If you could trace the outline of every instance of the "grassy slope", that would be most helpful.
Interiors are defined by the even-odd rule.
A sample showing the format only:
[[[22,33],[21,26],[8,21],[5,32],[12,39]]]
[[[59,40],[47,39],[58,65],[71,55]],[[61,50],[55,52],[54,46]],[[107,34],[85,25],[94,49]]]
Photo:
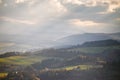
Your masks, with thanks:
[[[14,64],[21,65],[29,65],[35,62],[40,62],[42,60],[47,58],[48,57],[36,56],[10,56],[12,57],[0,58],[0,63]]]

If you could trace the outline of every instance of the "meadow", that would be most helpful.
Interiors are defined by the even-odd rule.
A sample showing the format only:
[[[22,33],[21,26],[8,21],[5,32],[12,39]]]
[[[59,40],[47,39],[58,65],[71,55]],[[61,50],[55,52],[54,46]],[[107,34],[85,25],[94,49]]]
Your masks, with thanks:
[[[3,63],[6,64],[4,63],[9,64],[24,65],[31,65],[31,64],[36,62],[40,62],[48,57],[36,56],[9,56],[11,57],[0,58],[0,63]]]

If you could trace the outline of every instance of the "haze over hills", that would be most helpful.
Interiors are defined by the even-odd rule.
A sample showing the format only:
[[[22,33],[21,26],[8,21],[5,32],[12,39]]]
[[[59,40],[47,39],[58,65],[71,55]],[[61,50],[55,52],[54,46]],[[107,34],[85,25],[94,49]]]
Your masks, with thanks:
[[[65,37],[58,40],[57,40],[55,44],[57,45],[55,46],[62,47],[68,47],[74,45],[78,45],[82,44],[86,42],[94,41],[105,40],[111,39],[114,40],[118,40],[119,42],[120,38],[120,33],[107,34],[103,33],[86,33],[82,34],[78,34]]]
[[[113,39],[120,40],[120,32],[118,33],[109,34]]]
[[[6,36],[6,39],[5,37],[0,40],[1,43],[7,45],[3,47],[2,46],[1,44],[0,51],[2,53],[12,51],[25,51],[37,49],[50,48],[50,47],[57,48],[67,47],[77,45],[84,44],[82,43],[93,41],[106,40],[110,39],[114,40],[118,40],[119,42],[120,38],[120,33],[112,33],[108,34],[102,33],[86,33],[82,34],[78,34],[72,35],[65,37],[62,38],[54,41],[40,41],[38,38],[37,40],[32,38],[33,37],[28,37],[32,39],[29,39],[26,37],[19,36],[19,38],[14,38],[15,36],[14,34],[12,38],[12,36],[10,37],[11,36],[7,36],[11,38],[9,39],[8,40]]]

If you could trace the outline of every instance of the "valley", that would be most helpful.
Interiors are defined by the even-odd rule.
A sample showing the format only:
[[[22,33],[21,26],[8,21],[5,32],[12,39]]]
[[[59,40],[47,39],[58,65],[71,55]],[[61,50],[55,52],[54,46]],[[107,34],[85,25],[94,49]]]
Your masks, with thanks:
[[[74,79],[79,80],[80,77],[83,80],[89,80],[87,79],[98,80],[115,80],[113,79],[119,80],[120,78],[118,72],[119,74],[120,68],[119,70],[120,64],[120,45],[118,41],[114,40],[101,40],[99,41],[92,41],[86,42],[82,44],[72,46],[65,48],[60,48],[54,49],[56,48],[50,48],[28,52],[20,53],[22,52],[8,52],[0,55],[0,80],[43,80],[60,80],[58,79],[69,80]],[[87,76],[89,77],[84,77]]]

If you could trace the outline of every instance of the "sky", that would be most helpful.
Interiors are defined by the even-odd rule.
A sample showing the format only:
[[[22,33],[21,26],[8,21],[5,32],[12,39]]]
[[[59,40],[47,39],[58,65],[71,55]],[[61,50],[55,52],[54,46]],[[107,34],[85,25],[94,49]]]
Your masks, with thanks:
[[[74,34],[91,33],[113,33],[120,32],[120,0],[0,0],[0,51],[8,51],[12,49],[29,49],[42,47],[46,47],[51,44],[52,44],[52,42],[66,36]]]

